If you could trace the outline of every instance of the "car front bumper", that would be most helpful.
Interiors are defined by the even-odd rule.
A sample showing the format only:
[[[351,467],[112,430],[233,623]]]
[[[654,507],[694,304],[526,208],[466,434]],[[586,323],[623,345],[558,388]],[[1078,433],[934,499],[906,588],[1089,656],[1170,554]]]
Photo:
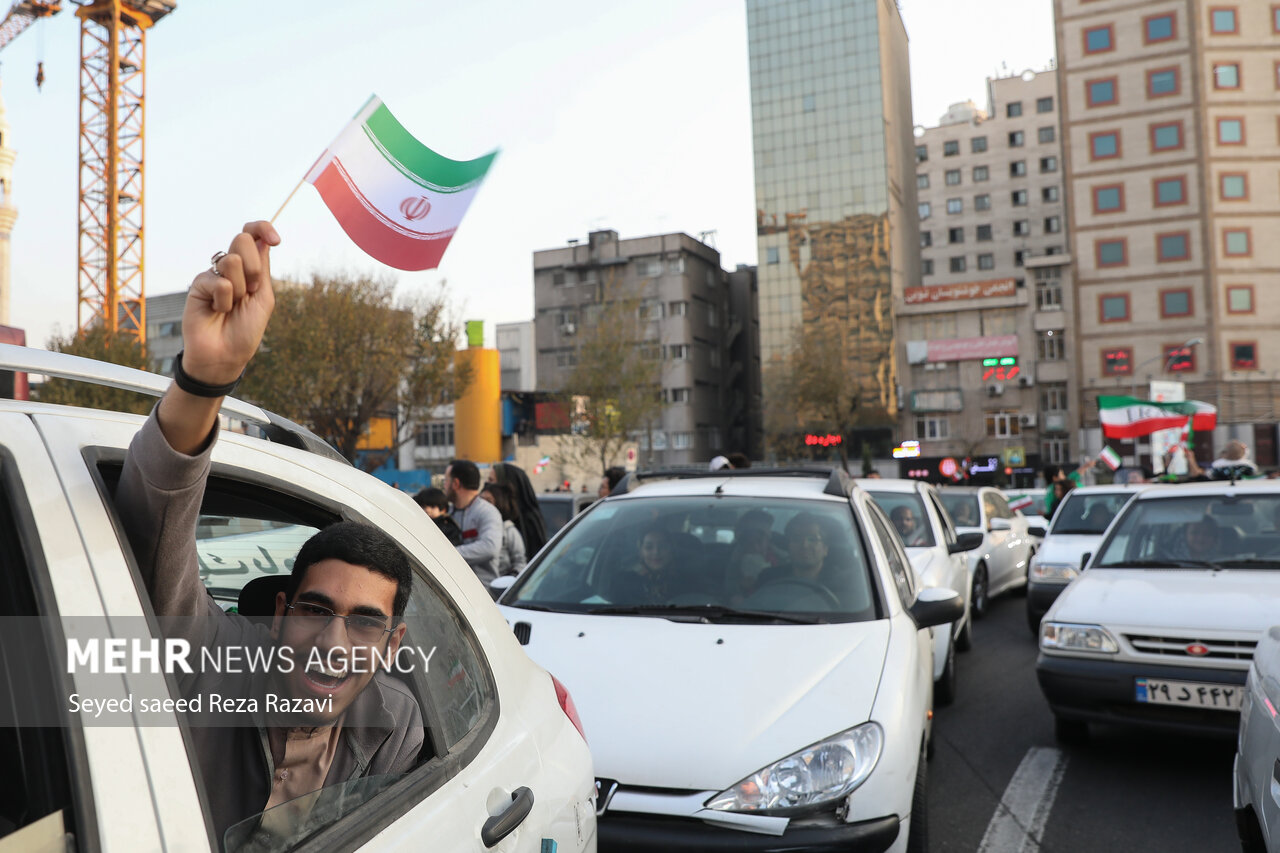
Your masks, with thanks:
[[[1239,725],[1240,714],[1233,710],[1152,704],[1137,702],[1135,680],[1142,677],[1230,685],[1243,689],[1247,675],[1246,670],[1221,670],[1053,655],[1041,652],[1036,663],[1036,674],[1043,693],[1055,715],[1067,719],[1140,725],[1185,733],[1218,734],[1234,737]]]
[[[894,816],[856,823],[833,823],[828,826],[801,825],[789,827],[782,835],[768,835],[712,825],[697,819],[624,813],[612,813],[601,817],[598,826],[600,850],[612,853],[628,853],[658,850],[685,853],[732,851],[736,853],[788,853],[792,851],[813,851],[817,853],[884,853],[899,837],[900,819]]]
[[[1029,619],[1039,622],[1068,585],[1067,583],[1038,583],[1030,580],[1027,585],[1027,591],[1026,602]]]

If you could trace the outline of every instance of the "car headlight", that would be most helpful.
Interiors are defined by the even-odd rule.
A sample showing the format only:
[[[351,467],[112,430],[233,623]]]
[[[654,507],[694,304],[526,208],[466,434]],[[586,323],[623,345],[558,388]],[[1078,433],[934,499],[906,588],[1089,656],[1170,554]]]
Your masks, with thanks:
[[[1079,567],[1068,564],[1040,563],[1033,562],[1031,568],[1031,576],[1034,580],[1050,583],[1060,582],[1067,583],[1079,575]]]
[[[1041,635],[1040,644],[1042,648],[1115,654],[1120,650],[1118,644],[1111,634],[1100,626],[1054,622],[1046,622],[1041,625]]]
[[[707,803],[707,808],[732,812],[783,813],[840,799],[858,787],[872,772],[881,754],[884,736],[878,723],[868,722],[808,747],[762,769],[717,795]]]

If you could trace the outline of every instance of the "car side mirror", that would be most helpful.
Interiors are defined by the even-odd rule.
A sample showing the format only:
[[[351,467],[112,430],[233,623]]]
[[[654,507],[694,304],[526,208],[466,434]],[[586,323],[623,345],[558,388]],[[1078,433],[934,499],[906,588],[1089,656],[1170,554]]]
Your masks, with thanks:
[[[488,586],[491,594],[495,599],[512,586],[517,578],[517,575],[502,575],[488,582]]]
[[[959,534],[955,542],[948,545],[948,552],[952,554],[973,550],[981,546],[984,540],[984,535],[980,532],[966,532],[968,533]]]
[[[1092,552],[1087,552],[1082,555],[1080,566],[1080,570],[1084,571],[1092,555]]]
[[[1028,534],[1032,536],[1043,538],[1046,534],[1046,528],[1039,525],[1028,525]]]
[[[962,618],[964,613],[964,601],[960,594],[948,588],[935,587],[922,589],[908,611],[918,629],[922,629],[955,622]]]
[[[1004,531],[1011,530],[1012,526],[1010,519],[1001,517],[994,517],[989,520],[989,529],[993,531]]]

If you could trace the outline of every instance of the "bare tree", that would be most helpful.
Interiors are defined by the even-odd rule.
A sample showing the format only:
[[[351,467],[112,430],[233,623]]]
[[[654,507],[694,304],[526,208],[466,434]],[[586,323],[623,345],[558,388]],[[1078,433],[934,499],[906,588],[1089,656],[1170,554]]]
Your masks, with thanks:
[[[148,367],[145,350],[135,335],[111,332],[103,325],[95,325],[89,329],[64,336],[56,335],[47,342],[48,350],[71,354],[144,370]],[[154,398],[134,392],[65,379],[51,378],[33,390],[33,397],[42,402],[145,414],[155,405]]]

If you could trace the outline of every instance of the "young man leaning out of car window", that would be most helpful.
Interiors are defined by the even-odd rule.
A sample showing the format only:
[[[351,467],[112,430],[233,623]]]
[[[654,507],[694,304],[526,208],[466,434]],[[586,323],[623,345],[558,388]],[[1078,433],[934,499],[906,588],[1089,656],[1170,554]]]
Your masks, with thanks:
[[[203,665],[177,678],[184,696],[232,698],[262,701],[259,713],[236,713],[192,723],[191,736],[204,781],[214,829],[220,838],[227,827],[285,801],[359,777],[406,772],[414,766],[424,739],[420,707],[404,684],[368,662],[374,649],[384,656],[395,653],[407,627],[401,620],[410,594],[411,570],[406,555],[388,535],[369,525],[342,521],[315,534],[300,550],[285,591],[277,594],[271,628],[223,611],[205,591],[197,570],[196,525],[210,465],[222,395],[229,393],[259,346],[274,306],[268,254],[280,239],[269,222],[247,224],[209,269],[196,276],[187,297],[182,321],[184,348],[171,386],[131,443],[117,493],[117,504],[165,637],[188,640],[197,661],[201,649],[238,647],[291,653],[291,672],[280,664],[260,673],[209,672]],[[275,704],[300,712],[287,717],[271,711],[264,699],[269,695],[287,700]]]

